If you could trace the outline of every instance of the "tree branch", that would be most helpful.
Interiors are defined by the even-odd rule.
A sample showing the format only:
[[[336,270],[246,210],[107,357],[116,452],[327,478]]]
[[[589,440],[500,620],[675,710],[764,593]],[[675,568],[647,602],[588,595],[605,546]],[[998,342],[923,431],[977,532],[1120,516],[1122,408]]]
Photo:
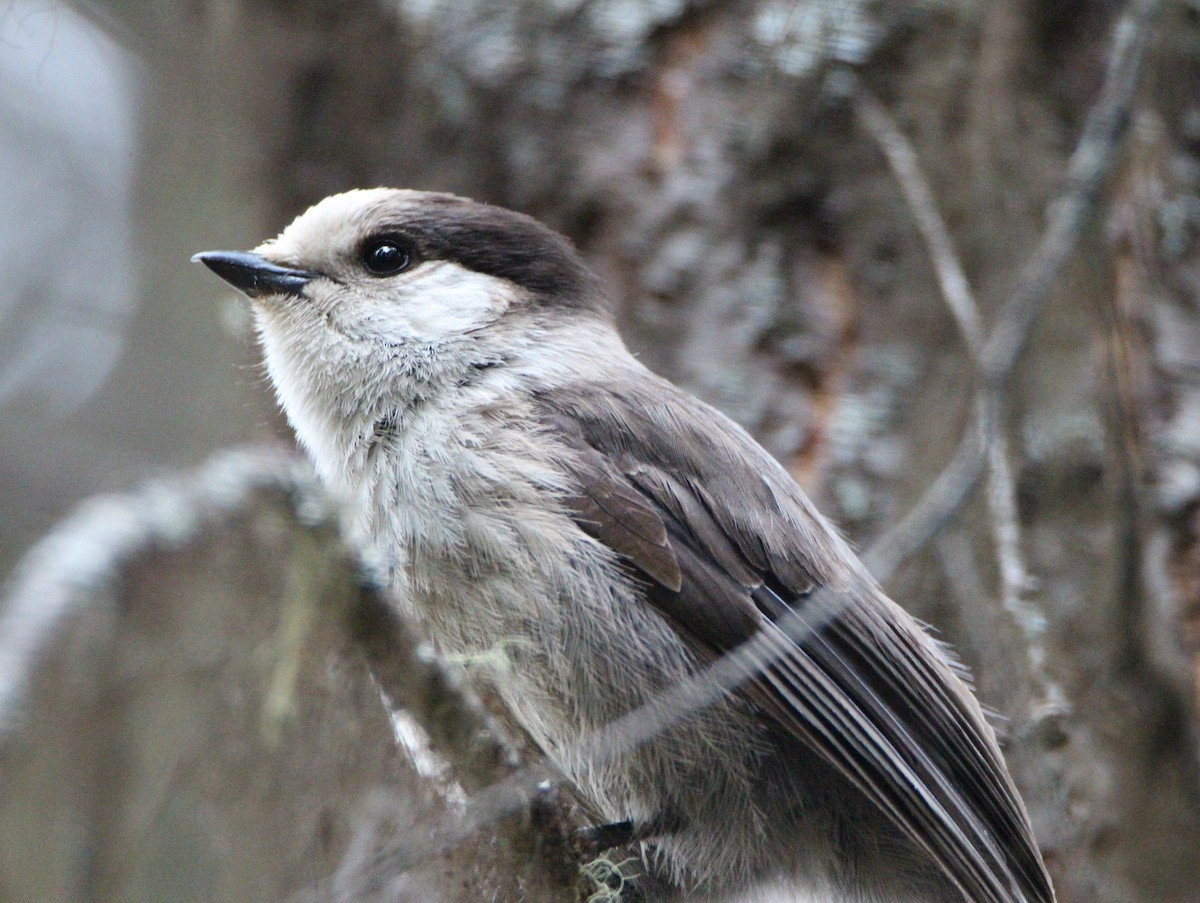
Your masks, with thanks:
[[[1000,578],[1002,603],[1020,632],[1036,700],[1029,706],[1034,720],[1065,715],[1065,695],[1046,670],[1044,640],[1045,616],[1038,606],[1024,595],[1031,583],[1021,550],[1020,532],[1007,437],[1002,423],[1003,403],[1000,389],[982,380],[976,403],[974,421],[979,437],[980,462],[970,462],[977,471],[985,458],[989,475],[987,496],[993,542]],[[860,122],[876,141],[884,155],[924,239],[945,302],[955,320],[976,370],[982,375],[983,332],[978,304],[913,147],[887,110],[870,91],[860,85],[855,108]],[[889,565],[897,563],[893,547]]]
[[[980,363],[986,384],[1004,385],[1057,278],[1075,246],[1086,219],[1094,211],[1101,186],[1112,170],[1124,124],[1127,120],[1140,73],[1160,0],[1131,0],[1116,25],[1106,73],[1098,98],[1086,117],[1083,132],[1069,163],[1064,191],[1051,206],[1051,220],[1033,256],[983,346]],[[966,430],[949,464],[904,519],[877,541],[882,570],[875,573],[882,579],[936,535],[964,503],[985,465],[986,447],[978,442],[976,426]],[[864,557],[874,559],[874,549]]]

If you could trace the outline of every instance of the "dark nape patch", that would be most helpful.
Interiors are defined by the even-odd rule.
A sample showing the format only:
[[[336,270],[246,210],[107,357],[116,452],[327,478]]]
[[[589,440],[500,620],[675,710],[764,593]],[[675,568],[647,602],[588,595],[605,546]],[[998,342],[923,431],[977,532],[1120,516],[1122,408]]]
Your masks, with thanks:
[[[453,261],[471,270],[507,280],[529,291],[538,302],[558,307],[592,309],[604,308],[604,294],[598,278],[589,270],[568,240],[530,217],[502,208],[462,201],[455,203],[440,199],[402,224],[403,230],[417,238],[422,247],[422,256]]]

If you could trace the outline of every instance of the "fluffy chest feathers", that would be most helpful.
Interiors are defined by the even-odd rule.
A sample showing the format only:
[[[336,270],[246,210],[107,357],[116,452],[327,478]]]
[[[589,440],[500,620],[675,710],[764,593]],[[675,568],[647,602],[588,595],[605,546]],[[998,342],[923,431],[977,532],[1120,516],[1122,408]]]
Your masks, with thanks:
[[[499,385],[506,378],[498,373],[483,385],[457,391],[454,405],[428,405],[384,413],[362,429],[344,477],[362,528],[389,563],[402,597],[444,652],[475,655],[501,650],[508,666],[498,686],[524,729],[547,751],[565,751],[582,728],[602,726],[645,700],[648,689],[684,677],[693,660],[663,621],[639,600],[639,590],[622,572],[612,551],[580,529],[562,501],[576,489],[560,465],[565,449],[543,426],[532,401]],[[597,661],[595,647],[609,631],[645,641],[614,645]],[[599,772],[585,779],[582,763],[559,762],[582,781],[603,783],[613,778]],[[631,803],[613,806],[613,817],[630,810]]]
[[[541,532],[562,530],[569,522],[553,502],[565,488],[562,477],[547,459],[544,443],[539,444],[532,415],[517,402],[497,403],[385,412],[359,440],[347,477],[365,528],[375,540],[408,555],[407,567],[419,571],[433,559],[447,559],[473,579],[507,572],[514,566],[513,557],[524,557]]]
[[[451,652],[481,651],[530,621],[561,619],[562,587],[578,578],[577,565],[598,573],[611,556],[580,532],[558,501],[569,490],[564,475],[554,464],[530,406],[493,384],[457,390],[452,403],[419,404],[370,412],[347,441],[339,480],[352,501],[358,525],[389,566],[436,639]]]

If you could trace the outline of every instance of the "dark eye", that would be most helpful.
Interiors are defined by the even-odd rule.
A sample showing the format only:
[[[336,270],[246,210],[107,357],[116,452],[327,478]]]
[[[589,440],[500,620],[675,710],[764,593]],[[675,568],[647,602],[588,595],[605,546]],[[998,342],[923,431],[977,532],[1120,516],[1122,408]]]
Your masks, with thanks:
[[[362,265],[373,275],[383,277],[397,274],[407,268],[412,263],[412,254],[406,242],[393,236],[372,239],[365,243],[360,254]]]

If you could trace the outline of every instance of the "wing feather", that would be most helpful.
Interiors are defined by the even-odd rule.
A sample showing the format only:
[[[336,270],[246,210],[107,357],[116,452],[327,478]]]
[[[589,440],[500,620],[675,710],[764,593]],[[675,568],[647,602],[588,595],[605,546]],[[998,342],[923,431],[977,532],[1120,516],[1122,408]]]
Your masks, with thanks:
[[[771,654],[758,663],[759,676],[741,691],[772,719],[839,770],[935,860],[969,899],[981,903],[1052,903],[1054,897],[1026,815],[980,709],[929,638],[860,572],[845,548],[778,464],[726,418],[668,384],[647,379],[615,388],[583,383],[541,396],[546,428],[565,449],[564,464],[580,486],[579,497],[567,500],[581,528],[619,554],[647,583],[646,597],[704,657],[718,656],[765,632]],[[786,626],[821,586],[838,598],[838,611],[796,642]]]

